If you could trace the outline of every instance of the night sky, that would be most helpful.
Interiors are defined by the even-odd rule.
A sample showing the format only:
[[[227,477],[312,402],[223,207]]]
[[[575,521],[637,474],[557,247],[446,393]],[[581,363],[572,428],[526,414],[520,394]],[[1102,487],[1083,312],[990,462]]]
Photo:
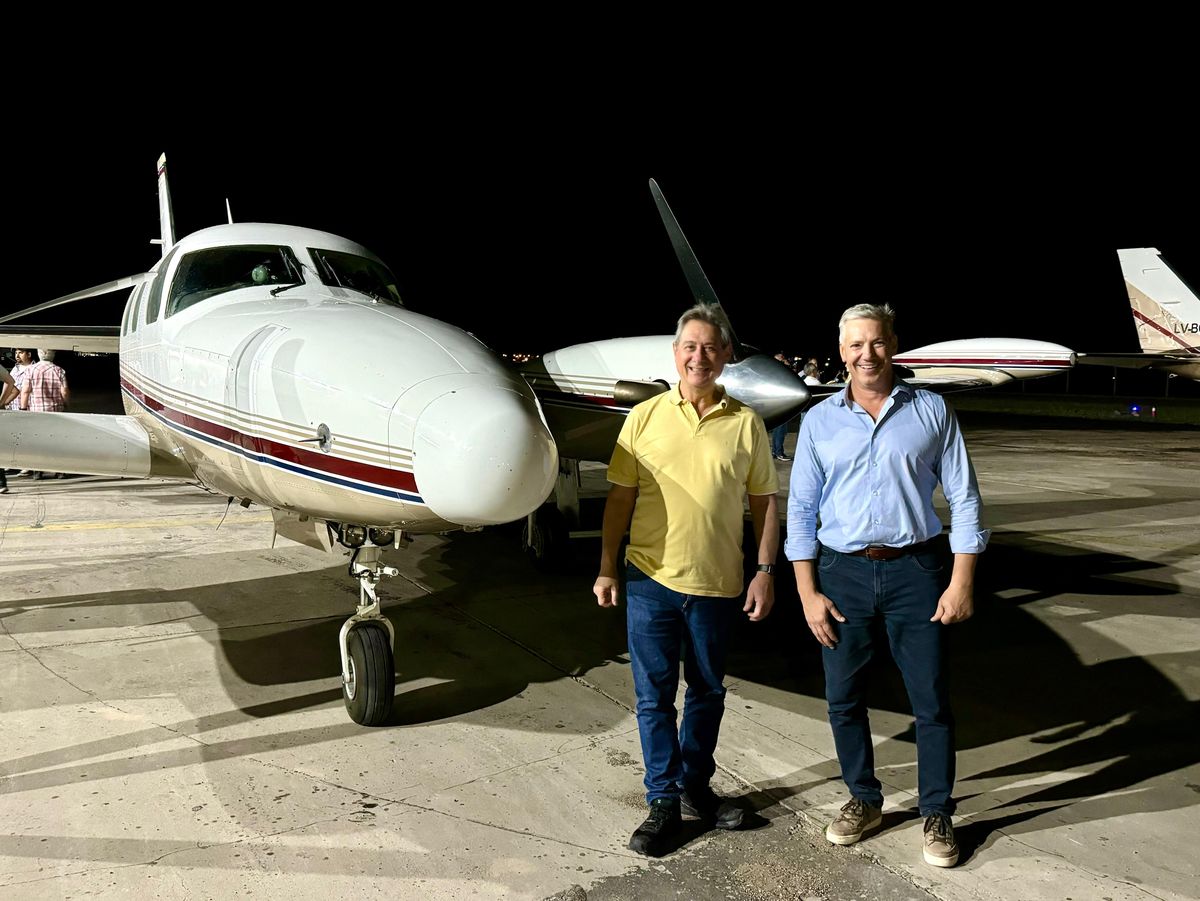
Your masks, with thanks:
[[[144,271],[159,257],[155,165],[159,152],[166,150],[179,234],[224,221],[226,196],[237,221],[273,221],[329,230],[365,244],[392,266],[407,306],[469,329],[497,350],[540,352],[585,340],[669,331],[691,299],[646,186],[656,177],[743,341],[771,350],[826,356],[835,350],[837,315],[852,302],[888,301],[897,309],[901,349],[958,337],[1008,336],[1053,340],[1083,352],[1137,350],[1115,249],[1155,245],[1186,282],[1200,286],[1197,167],[1184,151],[1138,143],[1116,127],[1074,130],[1049,118],[1022,128],[979,120],[966,132],[858,129],[822,144],[781,130],[727,132],[720,140],[656,142],[651,133],[546,120],[502,122],[497,117],[444,132],[420,130],[389,140],[363,140],[354,130],[266,129],[215,139],[156,138],[137,128],[100,140],[32,139],[14,150],[7,167],[10,287],[0,306],[7,312],[121,276]],[[119,302],[90,301],[41,322],[116,323]]]

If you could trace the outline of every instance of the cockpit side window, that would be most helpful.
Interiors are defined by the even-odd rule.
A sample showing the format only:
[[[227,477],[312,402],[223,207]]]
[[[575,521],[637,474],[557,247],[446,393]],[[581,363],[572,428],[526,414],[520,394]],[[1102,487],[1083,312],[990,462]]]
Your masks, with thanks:
[[[136,328],[137,320],[141,297],[144,293],[147,285],[143,282],[135,287],[131,293],[126,305],[126,308],[122,324],[121,334],[126,335]]]
[[[309,252],[315,262],[319,277],[324,285],[351,289],[367,295],[380,302],[398,306],[403,305],[394,275],[383,264],[369,258],[339,251],[311,248]]]
[[[181,260],[173,278],[167,309],[168,317],[206,299],[229,291],[256,286],[278,288],[305,283],[299,262],[290,247],[271,245],[239,245],[209,248],[188,253]]]
[[[145,323],[150,324],[157,321],[161,305],[162,292],[166,273],[178,252],[178,246],[169,252],[159,265],[159,270],[153,281],[149,292],[146,297],[146,310]]]

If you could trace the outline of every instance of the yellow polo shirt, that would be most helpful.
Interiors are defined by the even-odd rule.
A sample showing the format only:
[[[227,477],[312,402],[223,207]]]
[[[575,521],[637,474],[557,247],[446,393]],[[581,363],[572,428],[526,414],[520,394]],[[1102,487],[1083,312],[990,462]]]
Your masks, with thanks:
[[[608,468],[609,482],[638,489],[626,559],[647,575],[677,592],[703,596],[737,597],[743,591],[742,551],[744,495],[775,495],[780,483],[770,452],[769,439],[761,418],[750,408],[727,395],[700,420],[694,406],[681,396],[678,384],[669,391],[635,406],[625,420]]]

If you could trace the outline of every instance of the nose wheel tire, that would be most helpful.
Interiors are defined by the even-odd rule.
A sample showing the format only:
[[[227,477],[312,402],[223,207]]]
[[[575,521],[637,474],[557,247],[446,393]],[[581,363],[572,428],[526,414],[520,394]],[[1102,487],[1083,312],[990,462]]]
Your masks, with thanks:
[[[355,625],[347,634],[348,666],[349,681],[343,684],[344,703],[351,718],[357,725],[376,726],[385,724],[390,715],[395,689],[395,669],[389,634],[385,627],[377,623],[363,622]]]

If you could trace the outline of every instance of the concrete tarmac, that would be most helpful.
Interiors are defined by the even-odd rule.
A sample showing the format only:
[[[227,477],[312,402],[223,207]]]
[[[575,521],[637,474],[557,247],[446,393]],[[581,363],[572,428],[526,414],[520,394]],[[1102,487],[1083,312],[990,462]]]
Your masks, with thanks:
[[[818,647],[803,622],[790,575],[780,577],[778,605],[767,622],[737,627],[715,788],[744,799],[756,828],[726,835],[688,825],[674,854],[649,862],[624,847],[645,809],[623,613],[599,610],[590,594],[598,543],[581,540],[565,572],[540,576],[522,559],[517,528],[421,537],[387,558],[402,574],[384,584],[386,610],[398,633],[395,721],[375,730],[351,724],[341,702],[335,636],[358,596],[343,559],[272,539],[269,511],[233,507],[190,486],[81,477],[39,482],[14,477],[0,507],[0,897],[18,899],[94,897],[187,898],[694,898],[1185,899],[1200,895],[1200,715],[1200,443],[1195,432],[963,418],[995,535],[980,568],[976,617],[954,629],[954,698],[958,724],[959,867],[939,871],[921,862],[921,822],[915,810],[915,745],[903,689],[890,664],[880,669],[871,712],[878,772],[888,794],[883,830],[852,848],[829,846],[821,830],[845,798],[825,713]],[[601,490],[603,470],[589,468],[585,487]]]

